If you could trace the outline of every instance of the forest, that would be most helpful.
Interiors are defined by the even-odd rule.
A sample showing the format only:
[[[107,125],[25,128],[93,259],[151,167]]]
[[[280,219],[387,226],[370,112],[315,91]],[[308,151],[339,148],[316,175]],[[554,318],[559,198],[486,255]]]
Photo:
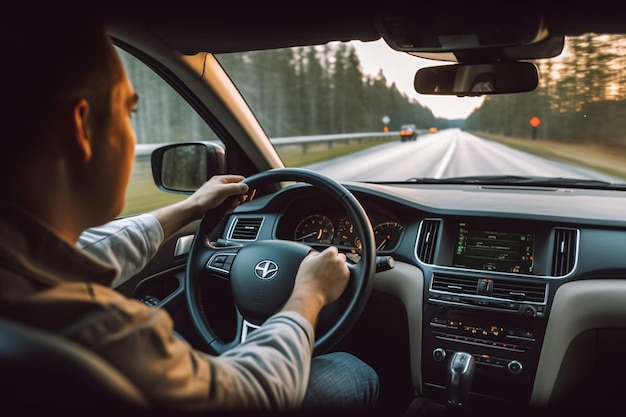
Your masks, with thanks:
[[[218,60],[238,86],[270,138],[292,136],[380,131],[384,128],[380,115],[387,115],[391,121],[388,127],[391,131],[398,130],[401,124],[413,122],[419,129],[459,127],[474,131],[515,137],[573,142],[599,141],[614,144],[626,144],[626,99],[625,94],[626,38],[619,36],[584,36],[567,39],[564,53],[556,59],[535,60],[540,75],[539,88],[529,93],[487,96],[482,106],[478,108],[465,120],[436,119],[432,112],[418,101],[400,92],[395,84],[388,82],[382,70],[376,76],[364,75],[355,48],[350,43],[332,43],[325,46],[294,48],[219,55]],[[176,94],[163,94],[170,87],[140,64],[122,55],[135,89],[140,93],[141,110],[134,121],[139,143],[168,142],[185,134],[185,140],[208,140],[216,137],[188,107]],[[542,123],[534,129],[528,122],[533,117],[538,117]],[[614,45],[609,51],[605,47],[608,40]]]
[[[320,47],[307,47],[255,52],[243,54],[222,54],[218,59],[246,97],[270,137],[381,131],[384,127],[382,117],[386,115],[390,118],[389,130],[399,130],[402,124],[411,123],[424,129],[434,125],[435,118],[430,110],[400,92],[394,83],[389,84],[382,71],[374,77],[363,74],[354,46],[344,43],[333,43]]]
[[[498,96],[487,96],[481,107],[469,116],[464,125],[467,129],[524,138],[548,139],[554,141],[586,143],[591,142],[626,145],[626,37],[614,35],[584,35],[566,39],[564,53],[557,58],[534,61],[539,71],[539,87],[532,92]],[[529,123],[533,116],[542,120],[535,133]],[[607,45],[613,46],[607,50]]]

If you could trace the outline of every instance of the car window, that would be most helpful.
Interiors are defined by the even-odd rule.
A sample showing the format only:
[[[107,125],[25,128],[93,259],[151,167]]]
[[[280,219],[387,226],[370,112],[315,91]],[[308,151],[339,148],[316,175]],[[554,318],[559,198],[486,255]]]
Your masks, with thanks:
[[[555,58],[534,61],[539,73],[539,87],[532,92],[471,97],[421,95],[414,91],[413,80],[417,68],[450,63],[423,59],[392,50],[381,41],[371,42],[332,42],[326,45],[217,55],[218,59],[249,103],[286,166],[301,166],[317,170],[342,181],[400,182],[421,180],[484,179],[512,181],[547,180],[626,182],[626,161],[621,150],[626,144],[626,83],[624,67],[626,52],[624,36],[584,35],[566,39],[564,52]],[[408,141],[400,133],[403,125],[416,125],[417,138]]]
[[[136,156],[126,196],[126,202],[121,216],[143,213],[172,202],[179,201],[186,197],[185,195],[168,193],[158,190],[152,178],[150,159],[150,152],[157,146],[167,143],[194,141],[210,141],[222,144],[218,137],[190,105],[167,83],[156,73],[139,60],[119,47],[119,52],[132,84],[139,96],[137,111],[131,118],[137,139]]]

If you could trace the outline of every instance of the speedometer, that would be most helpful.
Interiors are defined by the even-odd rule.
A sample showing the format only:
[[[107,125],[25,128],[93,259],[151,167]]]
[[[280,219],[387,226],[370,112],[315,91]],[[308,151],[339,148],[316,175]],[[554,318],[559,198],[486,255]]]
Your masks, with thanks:
[[[400,234],[403,228],[401,224],[392,221],[388,221],[379,224],[374,227],[374,232],[376,247],[377,250],[381,250],[390,249],[396,246],[399,240]]]
[[[334,235],[334,226],[331,220],[326,216],[319,214],[312,214],[301,220],[296,227],[294,234],[294,241],[304,242],[323,243],[330,244]]]

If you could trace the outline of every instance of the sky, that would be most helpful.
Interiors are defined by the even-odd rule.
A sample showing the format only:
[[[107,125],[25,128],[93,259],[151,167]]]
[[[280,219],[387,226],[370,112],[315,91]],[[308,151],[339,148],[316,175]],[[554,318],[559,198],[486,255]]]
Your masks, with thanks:
[[[413,78],[418,68],[423,67],[437,65],[439,62],[420,58],[404,53],[393,50],[382,40],[370,42],[353,42],[364,72],[373,75],[377,75],[381,69],[388,82],[395,82],[399,90],[408,96],[416,98],[422,105],[429,108],[433,113],[435,117],[450,119],[466,118],[482,101],[483,97],[471,97],[439,96],[418,94],[413,88]]]

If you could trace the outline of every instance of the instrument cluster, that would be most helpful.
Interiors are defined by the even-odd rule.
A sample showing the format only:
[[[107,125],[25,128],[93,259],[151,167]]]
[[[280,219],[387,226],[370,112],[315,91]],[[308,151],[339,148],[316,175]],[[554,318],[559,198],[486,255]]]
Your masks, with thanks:
[[[313,213],[307,215],[296,222],[291,239],[298,242],[322,244],[327,244],[339,247],[360,250],[362,246],[361,240],[357,233],[355,228],[350,219],[346,216],[318,213]],[[379,251],[391,250],[398,244],[403,227],[403,225],[396,221],[382,218],[371,219],[374,233],[376,248]]]
[[[362,248],[361,236],[357,233],[357,228],[353,223],[345,208],[324,193],[305,188],[292,190],[296,193],[284,194],[285,199],[280,202],[282,214],[276,228],[276,235],[277,239],[291,240],[311,245],[327,246],[332,245],[348,253],[357,254]],[[400,208],[390,208],[388,202],[360,196],[360,202],[368,217],[373,230],[376,252],[389,252],[395,250],[399,244],[406,225],[403,220],[409,214]]]

